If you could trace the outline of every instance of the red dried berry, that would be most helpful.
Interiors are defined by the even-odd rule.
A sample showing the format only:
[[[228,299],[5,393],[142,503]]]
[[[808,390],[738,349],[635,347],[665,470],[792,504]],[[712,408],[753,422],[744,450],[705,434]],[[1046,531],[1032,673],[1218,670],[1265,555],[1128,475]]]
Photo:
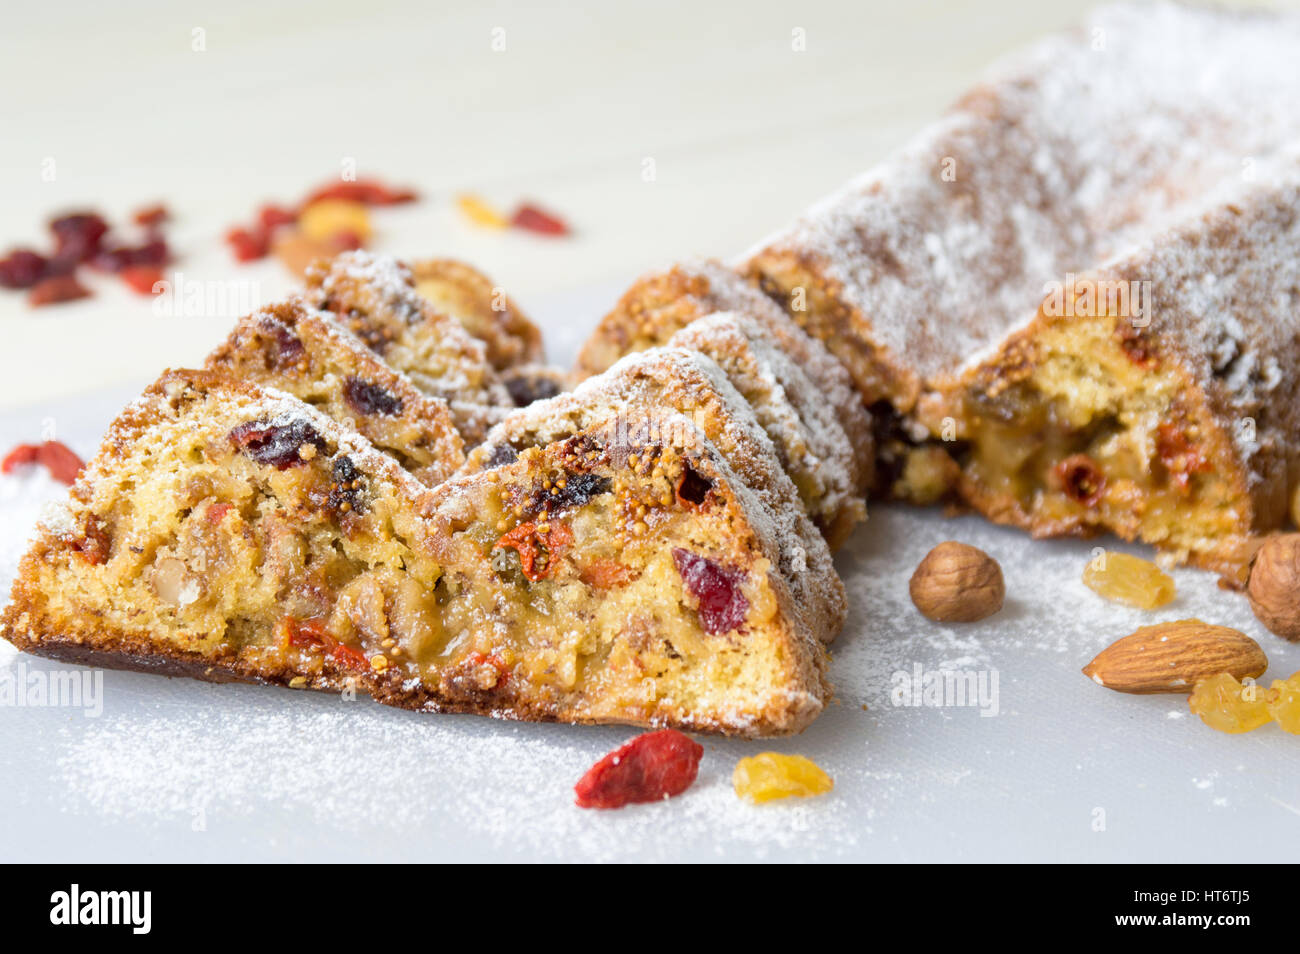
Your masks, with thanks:
[[[29,291],[28,302],[33,307],[38,307],[85,298],[91,295],[90,291],[80,284],[72,274],[54,276],[42,279]]]
[[[258,213],[258,220],[261,230],[268,232],[280,227],[294,224],[298,219],[297,213],[290,209],[271,203],[262,206]]]
[[[133,265],[122,268],[120,275],[124,282],[136,292],[142,295],[151,295],[158,294],[154,287],[164,281],[164,274],[162,269],[151,265]]]
[[[653,802],[681,794],[695,781],[704,748],[683,734],[674,730],[660,730],[641,735],[598,761],[575,786],[576,804],[584,808],[616,809],[631,803]]]
[[[523,204],[517,208],[511,219],[511,224],[516,227],[542,234],[554,236],[562,236],[570,234],[570,228],[565,222],[556,216],[530,204]]]
[[[53,478],[69,486],[74,483],[84,467],[84,461],[74,452],[60,441],[45,441],[38,452],[38,462],[45,466]]]
[[[157,203],[137,210],[132,217],[133,223],[146,228],[155,228],[170,218],[170,213],[166,206],[161,203]]]
[[[232,249],[237,262],[246,262],[264,258],[270,251],[270,235],[264,230],[251,231],[243,228],[232,228],[226,234],[225,239]]]
[[[85,464],[80,457],[63,443],[56,441],[47,441],[41,444],[24,444],[16,446],[0,463],[0,472],[8,474],[19,466],[30,464],[42,464],[54,479],[68,485],[74,484]]]
[[[0,261],[0,287],[12,289],[21,289],[30,288],[47,275],[48,261],[46,257],[27,249],[15,249]]]
[[[41,445],[31,444],[20,444],[13,448],[0,463],[0,473],[11,474],[17,467],[36,462]]]
[[[303,456],[303,449],[308,446],[314,447],[317,452],[326,451],[326,443],[313,426],[304,420],[292,420],[283,424],[261,421],[253,421],[237,426],[229,434],[232,441],[242,452],[256,463],[273,466],[280,470],[306,463],[312,455]]]
[[[392,205],[414,201],[418,196],[414,190],[406,189],[393,189],[375,180],[358,180],[350,182],[336,182],[320,188],[311,193],[301,204],[303,208],[321,200],[330,199],[354,202],[369,205]]]
[[[108,231],[108,223],[100,216],[93,213],[77,213],[59,217],[51,221],[49,226],[55,238],[56,247],[54,258],[64,262],[77,263],[88,261],[99,251],[101,242]]]
[[[739,587],[745,576],[743,571],[726,567],[710,559],[681,548],[674,548],[672,552],[674,563],[687,589],[698,601],[698,614],[706,632],[715,635],[737,629],[743,624],[749,608],[749,601]]]

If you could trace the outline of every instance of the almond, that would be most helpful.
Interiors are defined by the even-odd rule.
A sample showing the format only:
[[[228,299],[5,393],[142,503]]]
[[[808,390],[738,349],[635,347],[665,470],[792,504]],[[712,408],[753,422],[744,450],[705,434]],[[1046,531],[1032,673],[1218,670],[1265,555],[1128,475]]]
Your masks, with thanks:
[[[1190,619],[1146,626],[1110,645],[1081,671],[1105,688],[1131,693],[1190,692],[1198,681],[1225,672],[1238,679],[1261,676],[1268,666],[1266,655],[1255,641],[1237,630]]]

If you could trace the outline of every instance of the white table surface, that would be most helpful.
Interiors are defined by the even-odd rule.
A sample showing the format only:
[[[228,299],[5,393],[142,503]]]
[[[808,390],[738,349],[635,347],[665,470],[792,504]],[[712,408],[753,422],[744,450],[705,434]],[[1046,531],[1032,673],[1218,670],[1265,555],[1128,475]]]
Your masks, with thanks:
[[[572,808],[571,782],[627,730],[511,725],[467,717],[423,717],[325,696],[107,673],[104,715],[0,706],[1,859],[557,858],[1238,860],[1250,846],[1295,836],[1300,820],[1295,741],[1270,727],[1244,737],[1219,736],[1188,715],[1182,697],[1123,697],[1095,687],[1077,671],[1104,644],[1149,620],[1197,615],[1256,635],[1274,662],[1269,678],[1300,670],[1300,650],[1264,633],[1243,604],[1194,571],[1179,571],[1179,601],[1155,616],[1102,603],[1077,582],[1090,544],[1033,544],[1017,533],[924,512],[879,508],[837,560],[852,594],[852,618],[836,649],[837,702],[804,736],[770,746],[817,757],[837,779],[833,796],[795,805],[743,807],[729,791],[729,769],[753,744],[709,741],[700,783],[681,800],[609,815]],[[0,245],[39,242],[50,213],[82,204],[119,214],[161,198],[179,217],[171,231],[187,278],[254,282],[265,300],[291,287],[277,263],[234,267],[219,235],[265,199],[293,199],[354,157],[362,171],[423,189],[425,202],[376,214],[378,248],[406,255],[458,255],[481,265],[540,318],[553,359],[564,360],[633,275],[687,254],[732,254],[874,160],[936,114],[994,56],[1072,19],[1086,5],[1071,2],[638,4],[585,13],[570,4],[476,4],[460,13],[416,3],[159,3],[30,5],[7,10],[0,57],[7,95],[0,97]],[[119,405],[167,364],[195,363],[228,328],[232,315],[154,317],[148,302],[104,281],[91,301],[32,312],[13,294],[0,294],[0,445],[35,437],[46,422],[85,454]],[[924,551],[949,536],[984,545],[1008,570],[1009,607],[992,620],[959,630],[926,624],[907,602],[906,579]],[[1000,672],[1001,715],[984,719],[971,709],[894,708],[888,699],[891,674],[916,664]],[[468,189],[503,204],[531,197],[567,216],[580,231],[565,242],[477,231],[457,217],[450,199]],[[0,481],[0,583],[5,584],[39,502],[62,491],[38,475]],[[0,666],[50,667],[0,645]],[[806,30],[807,51],[791,51],[793,29]],[[191,51],[193,28],[205,29],[206,52]],[[505,28],[506,51],[491,51],[493,28]],[[656,181],[641,181],[644,159],[655,160]],[[58,170],[52,183],[39,175],[49,156]]]

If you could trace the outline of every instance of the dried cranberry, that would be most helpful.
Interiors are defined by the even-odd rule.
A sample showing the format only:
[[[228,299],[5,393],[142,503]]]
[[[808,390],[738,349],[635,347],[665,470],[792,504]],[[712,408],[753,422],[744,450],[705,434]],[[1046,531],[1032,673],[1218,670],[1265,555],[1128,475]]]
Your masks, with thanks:
[[[29,304],[34,307],[76,300],[90,296],[90,291],[80,284],[72,274],[44,278],[31,289],[28,298]]]
[[[562,236],[570,234],[570,228],[564,221],[534,205],[528,204],[523,204],[514,213],[511,219],[511,224],[516,227],[542,234],[554,236]]]
[[[363,475],[349,456],[341,455],[334,460],[331,469],[331,487],[328,499],[328,505],[331,510],[342,512],[363,512]]]
[[[1093,460],[1085,454],[1076,454],[1064,459],[1056,465],[1055,472],[1065,494],[1077,502],[1090,507],[1100,501],[1105,487],[1105,475]]]
[[[326,443],[312,425],[305,420],[295,419],[282,424],[263,421],[252,421],[238,426],[231,431],[229,437],[244,454],[257,463],[274,466],[281,470],[304,463],[312,457],[311,452],[304,456],[303,451],[308,446],[319,452],[326,451]]]
[[[715,635],[738,629],[744,621],[749,607],[749,601],[739,587],[745,575],[742,571],[726,567],[712,560],[682,548],[674,548],[672,552],[674,563],[687,589],[698,601],[698,614],[706,632]]]
[[[0,261],[0,287],[12,289],[21,289],[30,288],[46,276],[48,264],[46,257],[27,249],[15,249]]]
[[[655,802],[683,793],[694,783],[704,751],[703,747],[676,730],[660,730],[641,735],[603,758],[590,768],[575,786],[576,804],[584,808],[616,809],[631,803]]]
[[[358,413],[369,415],[377,414],[388,416],[395,416],[401,413],[403,406],[403,400],[379,386],[355,377],[348,377],[344,385],[344,394],[347,401]]]
[[[110,273],[119,273],[129,268],[150,266],[156,268],[166,264],[169,258],[169,249],[164,239],[154,238],[138,246],[125,246],[119,245],[100,250],[89,263],[98,270]]]
[[[713,487],[713,482],[687,465],[683,470],[676,487],[676,497],[683,506],[698,507],[703,504]]]
[[[108,224],[101,216],[91,213],[77,213],[60,217],[51,221],[49,226],[55,237],[56,249],[54,257],[62,261],[76,263],[85,262],[94,256],[99,250],[102,239],[108,231]]]

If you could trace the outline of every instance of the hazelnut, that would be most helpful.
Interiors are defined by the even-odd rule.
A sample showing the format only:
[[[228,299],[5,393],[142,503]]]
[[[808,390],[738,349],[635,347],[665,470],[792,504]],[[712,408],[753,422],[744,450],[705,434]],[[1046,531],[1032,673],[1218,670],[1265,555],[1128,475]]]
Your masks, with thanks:
[[[999,563],[978,548],[949,540],[932,549],[918,566],[911,579],[909,589],[912,600],[923,615],[932,620],[942,622],[972,622],[986,618],[1001,609],[1005,595],[1005,586]]]
[[[1300,532],[1269,537],[1256,553],[1249,576],[1248,595],[1255,615],[1272,633],[1291,641],[1300,641]]]

